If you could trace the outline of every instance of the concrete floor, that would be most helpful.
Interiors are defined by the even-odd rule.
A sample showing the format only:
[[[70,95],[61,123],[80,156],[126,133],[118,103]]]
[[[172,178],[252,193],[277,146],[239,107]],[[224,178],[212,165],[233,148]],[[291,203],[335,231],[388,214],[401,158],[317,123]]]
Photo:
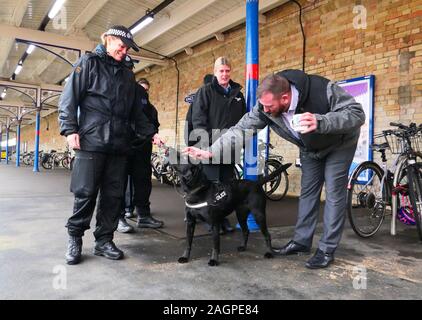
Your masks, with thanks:
[[[83,252],[83,262],[75,266],[66,266],[64,257],[67,235],[64,226],[71,211],[73,198],[69,191],[69,172],[63,170],[32,172],[31,168],[24,167],[18,168],[0,163],[0,299],[185,299],[190,300],[213,299],[219,300],[236,299],[243,300],[280,299],[419,299],[422,295],[422,246],[417,237],[415,228],[402,227],[395,238],[388,234],[388,221],[384,222],[382,230],[373,238],[367,240],[359,239],[347,225],[340,247],[336,253],[336,261],[330,268],[323,270],[310,270],[303,267],[309,256],[279,257],[268,260],[263,258],[264,245],[261,233],[253,233],[250,238],[248,251],[240,253],[235,251],[240,239],[240,232],[222,236],[221,266],[210,268],[207,264],[212,239],[207,234],[195,238],[191,262],[183,265],[177,263],[178,256],[183,252],[184,239],[178,236],[183,215],[177,203],[181,201],[175,193],[164,191],[163,187],[156,186],[153,191],[153,209],[157,217],[166,220],[166,228],[161,231],[140,229],[134,234],[115,234],[115,242],[125,253],[125,260],[113,261],[92,255],[93,245],[92,229],[85,233]],[[290,239],[293,233],[293,227],[277,223],[269,223],[274,245],[282,245]],[[287,201],[270,205],[285,212]],[[322,230],[319,226],[313,243],[315,249]],[[366,272],[366,281],[358,276]]]

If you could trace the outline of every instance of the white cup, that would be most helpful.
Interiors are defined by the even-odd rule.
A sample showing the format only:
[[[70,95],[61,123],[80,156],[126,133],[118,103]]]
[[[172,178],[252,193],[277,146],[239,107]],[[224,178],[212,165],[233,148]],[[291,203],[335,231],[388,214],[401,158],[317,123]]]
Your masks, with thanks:
[[[294,130],[301,133],[308,129],[308,126],[301,126],[300,123],[301,118],[302,114],[295,114],[292,119],[291,122],[291,126],[293,129]]]

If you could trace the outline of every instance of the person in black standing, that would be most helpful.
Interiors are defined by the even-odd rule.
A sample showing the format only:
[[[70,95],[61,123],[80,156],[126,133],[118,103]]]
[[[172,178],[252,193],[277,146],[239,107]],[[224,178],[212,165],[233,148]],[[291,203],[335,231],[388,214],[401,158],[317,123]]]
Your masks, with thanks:
[[[185,137],[184,135],[186,147],[187,146],[193,146],[198,142],[197,139],[191,139],[194,137],[189,138],[190,135],[193,130],[192,116],[192,112],[193,104],[196,94],[197,93],[192,93],[185,98],[185,101],[189,103],[188,111],[187,112],[185,122]],[[214,76],[213,74],[206,74],[203,79],[203,85],[206,85],[212,83]]]
[[[198,143],[202,147],[207,148],[224,133],[224,129],[228,129],[237,123],[246,112],[246,105],[244,97],[241,91],[241,85],[231,80],[231,65],[229,61],[226,57],[220,57],[215,61],[214,68],[214,76],[211,82],[202,86],[196,94],[192,107],[192,124],[193,134],[190,139],[194,138],[196,136],[200,137]],[[231,159],[231,163],[204,164],[203,167],[204,172],[208,179],[212,181],[227,182],[233,179],[235,167],[234,166],[236,159]],[[226,218],[222,225],[223,232],[230,232],[235,231]],[[208,139],[201,138],[203,132],[206,132]]]
[[[164,222],[156,219],[151,215],[150,204],[150,198],[152,187],[152,183],[151,179],[152,173],[151,161],[152,147],[152,143],[148,140],[143,147],[135,153],[135,160],[136,166],[133,170],[134,192],[134,204],[138,215],[137,224],[137,228],[160,228],[164,226]],[[158,118],[158,113],[155,107],[150,103],[148,94],[150,88],[150,84],[148,80],[144,78],[138,80],[139,86],[145,89],[148,103],[145,106],[143,111],[149,120],[154,126],[157,132],[160,125]],[[160,145],[164,143],[156,134],[156,144]]]
[[[113,242],[113,234],[117,227],[121,208],[126,172],[127,154],[135,133],[144,137],[151,137],[156,133],[156,129],[136,107],[139,103],[140,93],[132,69],[133,64],[127,54],[130,48],[139,51],[129,30],[123,26],[112,26],[102,37],[102,45],[98,45],[94,52],[83,55],[74,68],[63,90],[59,103],[59,112],[60,134],[66,136],[69,147],[75,150],[76,155],[72,172],[70,189],[74,194],[73,214],[68,220],[67,224],[69,239],[66,260],[67,264],[77,264],[81,261],[82,240],[85,230],[89,229],[94,210],[97,205],[94,254],[115,260],[123,258],[124,254]]]
[[[152,142],[147,140],[135,148],[128,161],[128,184],[125,195],[126,205],[125,211],[119,220],[118,231],[124,233],[133,232],[133,228],[126,222],[125,217],[132,217],[132,211],[134,207],[138,216],[137,223],[137,228],[160,228],[164,226],[164,222],[156,219],[151,215],[150,204],[150,197],[152,189],[152,183],[151,179],[152,171],[151,164]],[[154,126],[156,133],[160,125],[158,118],[158,113],[155,107],[150,103],[148,94],[150,86],[149,80],[142,78],[138,80],[139,89],[143,94],[140,107],[148,119]],[[158,144],[163,144],[158,134],[154,136]]]

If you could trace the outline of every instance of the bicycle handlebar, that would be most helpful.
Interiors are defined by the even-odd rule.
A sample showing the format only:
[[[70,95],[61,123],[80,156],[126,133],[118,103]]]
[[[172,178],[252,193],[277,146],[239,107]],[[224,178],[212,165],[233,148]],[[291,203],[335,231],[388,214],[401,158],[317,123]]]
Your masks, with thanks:
[[[401,123],[391,122],[390,123],[391,126],[397,127],[400,129],[390,130],[385,130],[384,129],[383,134],[388,135],[394,135],[400,137],[407,137],[412,136],[416,134],[420,131],[422,131],[422,125],[421,123],[418,127],[415,123],[411,123],[407,126]]]

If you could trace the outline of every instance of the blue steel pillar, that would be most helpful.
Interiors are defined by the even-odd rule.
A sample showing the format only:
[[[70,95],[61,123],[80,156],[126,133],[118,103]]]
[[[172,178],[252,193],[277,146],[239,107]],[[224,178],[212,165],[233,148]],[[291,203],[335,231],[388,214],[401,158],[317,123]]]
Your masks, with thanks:
[[[7,123],[6,130],[6,164],[10,163],[9,162],[9,155],[8,157],[9,153],[9,131],[10,127]]]
[[[256,90],[258,86],[259,74],[259,31],[258,18],[259,0],[247,0],[246,3],[246,97],[247,111],[249,112],[254,106],[256,102]],[[257,137],[255,134],[252,139],[245,145],[244,175],[245,179],[253,180],[257,180],[258,172],[258,159],[257,154],[258,150],[257,143]],[[258,230],[259,228],[250,212],[248,218],[248,228],[251,230]]]
[[[2,155],[2,137],[3,133],[2,129],[3,129],[1,122],[0,125],[0,161],[1,163]]]
[[[40,113],[41,113],[40,109],[37,109],[36,118],[35,140],[34,160],[33,172],[39,172],[39,152],[40,132]]]
[[[17,123],[16,141],[16,167],[19,167],[20,165],[20,148],[21,130],[21,120],[18,120]]]

